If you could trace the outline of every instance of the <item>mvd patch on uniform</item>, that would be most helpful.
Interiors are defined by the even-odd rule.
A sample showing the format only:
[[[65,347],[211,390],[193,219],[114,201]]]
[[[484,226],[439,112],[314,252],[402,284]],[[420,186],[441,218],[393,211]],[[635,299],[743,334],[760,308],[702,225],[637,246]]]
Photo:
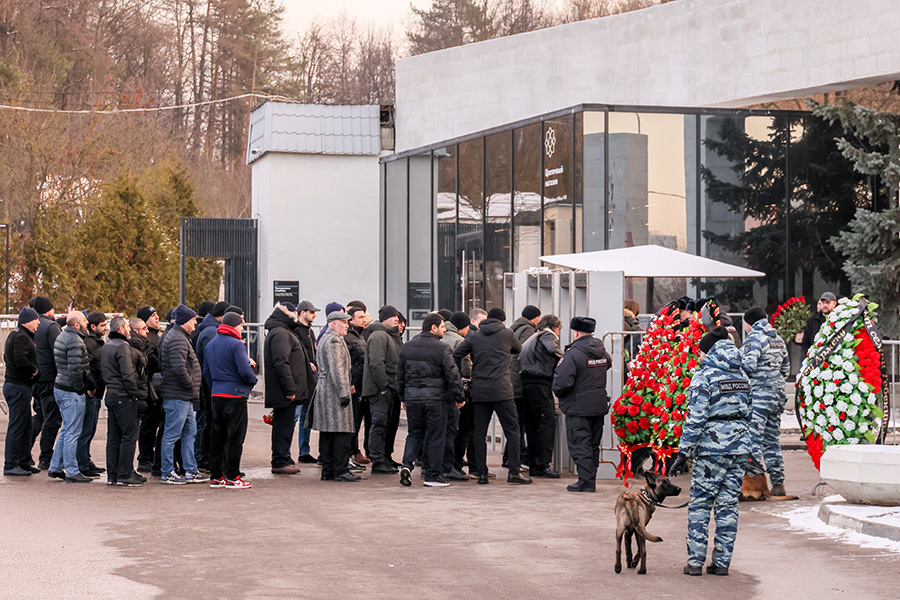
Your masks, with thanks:
[[[718,384],[720,393],[738,393],[743,392],[750,393],[750,388],[749,381],[745,380],[725,380],[718,382]]]
[[[587,367],[605,367],[609,365],[609,360],[605,358],[587,359]]]

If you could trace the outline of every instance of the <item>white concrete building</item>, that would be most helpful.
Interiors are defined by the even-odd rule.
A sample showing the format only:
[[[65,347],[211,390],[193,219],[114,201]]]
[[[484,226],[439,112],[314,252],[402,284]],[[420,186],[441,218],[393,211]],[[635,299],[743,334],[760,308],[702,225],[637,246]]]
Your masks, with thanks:
[[[381,141],[379,106],[326,106],[267,102],[252,113],[246,161],[252,165],[252,215],[259,223],[259,314],[263,321],[275,305],[274,288],[277,281],[289,295],[295,288],[300,300],[307,299],[323,310],[328,302],[337,301],[343,304],[356,298],[377,309],[380,285],[379,272],[379,160]],[[325,323],[323,314],[316,323]]]

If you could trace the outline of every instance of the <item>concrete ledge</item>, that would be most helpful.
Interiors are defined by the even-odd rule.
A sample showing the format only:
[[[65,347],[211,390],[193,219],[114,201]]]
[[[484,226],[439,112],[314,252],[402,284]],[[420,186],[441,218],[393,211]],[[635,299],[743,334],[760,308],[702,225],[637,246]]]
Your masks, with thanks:
[[[884,538],[894,541],[900,541],[900,507],[889,507],[863,506],[850,504],[838,496],[834,496],[840,500],[826,499],[820,506],[818,513],[819,519],[829,525],[876,537]]]

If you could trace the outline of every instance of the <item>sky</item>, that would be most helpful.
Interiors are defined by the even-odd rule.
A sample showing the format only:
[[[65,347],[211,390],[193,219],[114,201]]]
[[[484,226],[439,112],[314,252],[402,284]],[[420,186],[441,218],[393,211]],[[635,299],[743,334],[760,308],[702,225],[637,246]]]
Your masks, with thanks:
[[[287,33],[302,32],[318,17],[326,20],[338,17],[343,12],[349,17],[357,19],[359,25],[363,26],[372,23],[380,27],[392,25],[395,30],[402,30],[404,21],[408,16],[411,3],[418,7],[430,6],[430,0],[369,0],[282,0],[285,7],[285,29]]]

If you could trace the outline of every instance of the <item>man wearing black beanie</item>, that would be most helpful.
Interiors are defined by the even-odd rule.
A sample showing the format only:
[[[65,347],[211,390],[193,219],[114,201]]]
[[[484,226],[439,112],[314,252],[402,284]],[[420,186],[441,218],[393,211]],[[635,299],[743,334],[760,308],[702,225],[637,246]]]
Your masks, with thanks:
[[[54,354],[55,342],[62,330],[55,318],[54,306],[48,297],[38,296],[32,300],[32,307],[39,315],[39,326],[34,336],[39,372],[37,381],[32,386],[36,409],[36,414],[32,421],[32,447],[40,433],[40,454],[37,467],[44,470],[49,468],[58,434],[62,424],[62,416],[54,394],[53,387],[57,372]]]
[[[390,305],[384,305],[379,311],[379,321],[374,322],[367,328],[370,332],[367,342],[363,376],[363,397],[368,400],[371,413],[371,430],[369,436],[369,450],[373,474],[398,474],[398,466],[390,461],[386,448],[392,411],[395,403],[399,403],[396,377],[399,355],[402,345],[399,326],[400,314],[396,308]]]
[[[34,339],[34,334],[40,323],[37,311],[29,307],[24,307],[19,313],[18,328],[8,333],[4,351],[5,374],[3,388],[3,393],[9,409],[9,420],[5,441],[4,463],[3,476],[29,476],[41,470],[31,465],[30,449],[31,445],[31,409],[32,385],[38,376],[37,355]]]
[[[474,413],[475,441],[475,454],[469,468],[478,475],[478,484],[489,484],[485,438],[493,413],[497,414],[507,440],[508,456],[507,464],[509,471],[507,482],[515,484],[531,484],[531,479],[520,472],[520,433],[514,398],[510,362],[511,354],[519,354],[522,345],[504,324],[505,314],[503,310],[495,307],[488,312],[488,318],[481,322],[478,331],[461,342],[452,355],[461,369],[463,359],[471,355],[472,363],[472,398]]]
[[[522,463],[533,467],[530,448],[525,444],[530,441],[526,439],[526,432],[535,430],[536,425],[533,412],[525,401],[518,357],[514,354],[511,358],[511,373],[514,392],[514,399],[516,406],[520,429],[520,450]],[[519,342],[523,345],[537,331],[536,326],[541,317],[541,310],[533,305],[526,305],[522,311],[519,318],[515,320],[510,328]]]

